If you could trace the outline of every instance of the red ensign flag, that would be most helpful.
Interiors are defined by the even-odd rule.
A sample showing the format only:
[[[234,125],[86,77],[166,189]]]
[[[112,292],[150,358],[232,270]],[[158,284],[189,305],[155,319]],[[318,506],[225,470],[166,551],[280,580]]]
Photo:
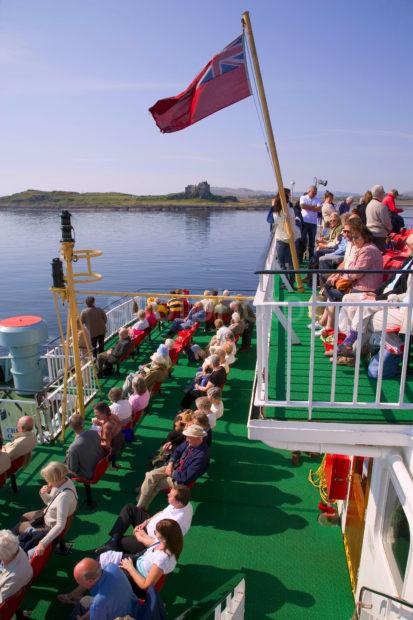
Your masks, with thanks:
[[[149,109],[157,125],[162,132],[168,133],[178,131],[226,107],[251,95],[245,59],[244,36],[240,35],[210,61],[187,88],[187,89],[177,96],[159,100]]]

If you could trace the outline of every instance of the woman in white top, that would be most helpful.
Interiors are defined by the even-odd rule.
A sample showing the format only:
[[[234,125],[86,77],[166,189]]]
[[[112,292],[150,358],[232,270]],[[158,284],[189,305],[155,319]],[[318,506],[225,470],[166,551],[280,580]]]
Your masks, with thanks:
[[[137,331],[145,331],[148,327],[149,329],[149,323],[146,317],[146,315],[145,310],[140,310],[137,314],[137,316],[139,320],[132,326],[132,330]]]
[[[217,387],[213,387],[207,391],[207,395],[210,401],[211,405],[210,409],[215,415],[216,420],[222,417],[224,412],[224,407],[222,399],[222,394],[221,389]]]
[[[179,558],[183,548],[183,537],[181,528],[177,522],[171,519],[162,519],[156,524],[155,536],[159,542],[157,542],[146,550],[144,554],[137,557],[130,557],[122,559],[120,565],[126,572],[136,588],[135,590],[145,591],[150,587],[155,585],[161,577],[173,571]]]
[[[111,402],[110,409],[112,413],[116,415],[119,419],[123,427],[127,425],[131,421],[132,417],[132,409],[131,405],[128,400],[122,398],[123,394],[122,389],[118,388],[111,388],[108,394],[108,397]]]
[[[275,232],[277,258],[281,269],[285,270],[293,268],[290,248],[289,243],[289,236],[287,228],[287,220],[289,222],[294,241],[297,241],[300,237],[300,231],[295,221],[295,214],[290,202],[288,202],[288,217],[284,214],[279,193],[278,192],[272,202],[273,210],[273,214],[274,222],[276,227]],[[289,190],[285,188],[285,195],[287,202],[289,197]],[[294,281],[294,276],[290,274],[289,279],[290,281]]]
[[[44,531],[45,535],[36,546],[33,551],[37,555],[42,555],[46,547],[58,537],[63,531],[66,525],[68,517],[72,515],[76,511],[78,499],[76,489],[73,482],[67,478],[68,473],[68,469],[64,463],[52,461],[40,471],[47,484],[40,488],[40,496],[47,507],[42,511],[33,511],[23,514],[17,527],[20,535],[27,531],[32,526],[31,522],[43,512],[43,525],[37,526],[33,529]]]

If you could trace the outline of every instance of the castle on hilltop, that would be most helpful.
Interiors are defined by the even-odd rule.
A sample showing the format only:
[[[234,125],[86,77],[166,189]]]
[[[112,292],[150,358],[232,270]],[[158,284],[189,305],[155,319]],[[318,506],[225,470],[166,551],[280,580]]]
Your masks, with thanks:
[[[197,198],[206,199],[211,198],[212,195],[210,190],[210,186],[207,181],[203,181],[196,185],[189,185],[185,187],[185,198]]]

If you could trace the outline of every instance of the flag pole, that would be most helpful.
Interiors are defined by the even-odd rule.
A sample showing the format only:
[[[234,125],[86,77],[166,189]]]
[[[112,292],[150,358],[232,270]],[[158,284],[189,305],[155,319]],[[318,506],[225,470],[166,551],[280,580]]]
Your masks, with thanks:
[[[286,221],[286,226],[294,269],[298,270],[299,266],[293,233],[289,218],[288,207],[284,191],[284,186],[276,148],[274,136],[269,112],[259,63],[250,19],[248,10],[242,14],[242,20],[245,27],[248,39],[258,91],[261,103],[272,162],[273,167],[278,187],[282,208]],[[297,287],[299,292],[303,292],[304,290],[300,274],[296,273],[296,277]]]

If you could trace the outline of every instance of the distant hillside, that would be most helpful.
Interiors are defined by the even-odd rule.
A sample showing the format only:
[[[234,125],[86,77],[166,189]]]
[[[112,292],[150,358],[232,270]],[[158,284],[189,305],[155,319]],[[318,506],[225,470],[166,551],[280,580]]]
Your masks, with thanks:
[[[247,188],[238,188],[216,187],[211,187],[212,193],[222,195],[222,196],[233,195],[239,198],[253,198],[265,196],[271,196],[275,193],[270,191],[264,190],[254,190]]]
[[[162,208],[175,210],[181,208],[201,207],[210,208],[259,208],[265,206],[259,199],[253,198],[240,200],[234,195],[211,195],[207,198],[187,197],[183,194],[151,195],[137,195],[114,192],[100,193],[91,192],[83,193],[63,191],[44,191],[33,189],[29,189],[9,196],[0,197],[0,209],[23,209],[36,208],[61,210],[62,209],[91,209],[95,210],[106,209],[139,210]]]

